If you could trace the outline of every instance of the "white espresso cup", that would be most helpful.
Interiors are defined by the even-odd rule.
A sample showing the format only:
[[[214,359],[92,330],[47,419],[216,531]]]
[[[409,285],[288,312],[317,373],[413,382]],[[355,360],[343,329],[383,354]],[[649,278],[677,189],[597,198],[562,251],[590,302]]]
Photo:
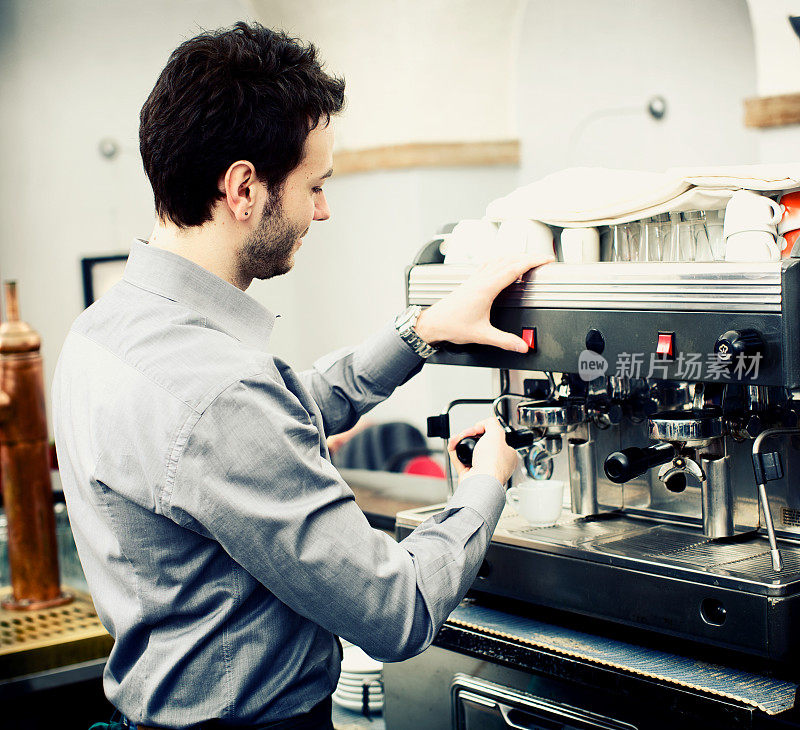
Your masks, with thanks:
[[[777,261],[780,257],[780,248],[773,233],[761,230],[748,230],[729,234],[725,240],[725,260],[731,262]]]
[[[507,490],[506,495],[506,501],[517,513],[531,525],[537,527],[553,526],[561,515],[563,503],[563,493],[565,482],[560,480],[529,480]]]
[[[472,264],[481,263],[492,256],[495,248],[497,229],[493,223],[484,219],[467,219],[459,222],[448,237],[445,258],[445,263],[452,264]]]
[[[600,239],[598,230],[594,228],[564,228],[561,234],[561,245],[562,261],[566,263],[573,263],[596,262],[600,260]]]
[[[726,205],[723,228],[723,238],[727,238],[734,234],[747,231],[761,231],[772,234],[773,238],[777,237],[777,227],[783,215],[783,210],[777,202],[765,196],[746,190],[741,190],[734,193]]]
[[[496,248],[499,255],[523,253],[530,253],[542,258],[552,257],[554,253],[553,233],[549,226],[540,222],[527,219],[510,219],[502,222],[497,233]]]

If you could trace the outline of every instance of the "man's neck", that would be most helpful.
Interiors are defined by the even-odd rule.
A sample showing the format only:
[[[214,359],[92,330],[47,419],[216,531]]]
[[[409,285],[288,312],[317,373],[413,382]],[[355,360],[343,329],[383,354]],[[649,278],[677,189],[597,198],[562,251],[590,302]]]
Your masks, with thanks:
[[[252,281],[243,279],[236,265],[237,257],[237,241],[230,228],[213,220],[202,225],[183,229],[168,221],[158,219],[148,241],[149,245],[170,251],[191,261],[244,291],[248,288]]]

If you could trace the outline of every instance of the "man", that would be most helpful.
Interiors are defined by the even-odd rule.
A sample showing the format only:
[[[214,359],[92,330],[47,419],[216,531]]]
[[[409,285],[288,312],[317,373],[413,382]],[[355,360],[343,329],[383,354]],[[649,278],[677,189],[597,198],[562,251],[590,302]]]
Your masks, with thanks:
[[[155,196],[157,221],[149,242],[134,242],[123,280],[76,320],[65,342],[54,381],[54,427],[64,487],[78,549],[99,615],[116,640],[103,677],[106,694],[134,728],[331,728],[329,698],[338,680],[340,652],[336,636],[345,637],[381,660],[398,660],[423,650],[473,581],[503,505],[503,487],[517,462],[496,421],[488,420],[459,435],[482,434],[471,469],[459,468],[461,484],[445,509],[400,544],[370,527],[328,457],[325,436],[346,429],[417,369],[432,342],[482,342],[525,352],[525,342],[488,324],[489,306],[498,292],[539,261],[524,256],[491,264],[451,296],[417,316],[400,317],[357,349],[341,352],[299,375],[270,351],[269,340],[275,317],[244,293],[253,280],[288,273],[311,223],[330,217],[322,186],[332,173],[333,116],[342,109],[344,83],[323,73],[312,48],[257,25],[238,24],[231,30],[203,34],[184,43],[172,55],[141,112],[140,149]]]

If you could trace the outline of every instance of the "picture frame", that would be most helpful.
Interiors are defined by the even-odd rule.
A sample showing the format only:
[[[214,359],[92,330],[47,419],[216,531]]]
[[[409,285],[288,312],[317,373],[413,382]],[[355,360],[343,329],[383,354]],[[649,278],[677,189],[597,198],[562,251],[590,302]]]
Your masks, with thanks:
[[[81,265],[84,299],[85,307],[88,307],[122,278],[128,254],[113,254],[102,256],[81,258]]]

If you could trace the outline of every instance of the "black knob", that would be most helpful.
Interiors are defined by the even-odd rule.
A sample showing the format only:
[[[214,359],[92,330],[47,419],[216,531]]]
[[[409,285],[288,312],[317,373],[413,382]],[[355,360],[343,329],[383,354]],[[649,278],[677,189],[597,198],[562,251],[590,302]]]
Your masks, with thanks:
[[[623,415],[623,410],[620,404],[612,404],[606,409],[605,415],[608,421],[612,425],[618,425],[622,421]]]
[[[614,483],[621,484],[643,474],[652,467],[664,464],[673,459],[676,454],[674,446],[669,443],[659,443],[646,448],[632,447],[610,454],[604,462],[604,470],[607,477]]]
[[[585,343],[586,349],[594,352],[598,354],[602,354],[605,348],[605,341],[603,335],[598,329],[593,328],[586,334]]]
[[[763,429],[762,418],[758,415],[750,415],[745,422],[744,430],[750,438],[755,438],[760,434]]]
[[[466,437],[456,444],[455,451],[456,456],[458,459],[464,466],[471,467],[472,463],[473,452],[476,444],[479,437]]]
[[[730,367],[734,366],[740,358],[750,359],[758,356],[763,357],[766,349],[763,339],[759,332],[753,329],[729,330],[718,338],[714,347],[714,351],[719,362]]]

